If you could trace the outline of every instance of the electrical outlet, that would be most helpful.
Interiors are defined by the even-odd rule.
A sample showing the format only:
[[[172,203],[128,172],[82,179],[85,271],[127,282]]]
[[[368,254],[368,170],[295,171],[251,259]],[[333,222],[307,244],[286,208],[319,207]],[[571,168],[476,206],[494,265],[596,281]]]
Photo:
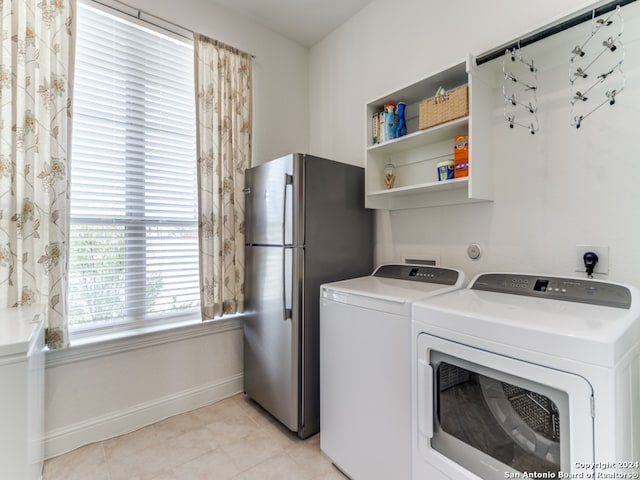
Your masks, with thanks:
[[[576,245],[576,264],[575,271],[585,273],[586,270],[583,257],[586,252],[594,252],[599,258],[594,270],[594,274],[609,274],[609,246],[580,245]]]

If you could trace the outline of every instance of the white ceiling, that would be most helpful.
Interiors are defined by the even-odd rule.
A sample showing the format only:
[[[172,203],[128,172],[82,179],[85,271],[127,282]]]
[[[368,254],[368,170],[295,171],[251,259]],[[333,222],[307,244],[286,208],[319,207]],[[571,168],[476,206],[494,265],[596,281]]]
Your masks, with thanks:
[[[214,3],[249,18],[258,23],[308,48],[312,46],[330,33],[365,6],[373,0],[210,0]]]

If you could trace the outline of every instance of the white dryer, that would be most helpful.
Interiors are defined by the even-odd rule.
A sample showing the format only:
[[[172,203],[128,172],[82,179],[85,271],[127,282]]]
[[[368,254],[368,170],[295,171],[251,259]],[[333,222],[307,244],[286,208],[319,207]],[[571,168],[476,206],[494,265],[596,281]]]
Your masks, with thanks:
[[[413,302],[464,287],[466,280],[465,275],[458,270],[428,266],[400,264],[380,266],[372,275],[323,285],[321,289],[320,316],[320,435],[321,449],[338,468],[354,480],[408,480],[411,476],[411,374],[411,306]]]
[[[413,411],[412,432],[414,480],[464,480],[518,478],[638,478],[640,462],[640,298],[636,287],[585,279],[489,272],[475,277],[467,288],[414,304],[412,327],[413,376],[412,385]]]

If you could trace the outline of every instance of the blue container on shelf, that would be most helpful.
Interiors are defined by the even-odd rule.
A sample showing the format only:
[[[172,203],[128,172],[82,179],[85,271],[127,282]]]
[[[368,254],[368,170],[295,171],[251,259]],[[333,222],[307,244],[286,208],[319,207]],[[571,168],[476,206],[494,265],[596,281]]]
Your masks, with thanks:
[[[454,178],[454,163],[453,159],[438,162],[437,167],[438,181],[444,181],[449,180]]]

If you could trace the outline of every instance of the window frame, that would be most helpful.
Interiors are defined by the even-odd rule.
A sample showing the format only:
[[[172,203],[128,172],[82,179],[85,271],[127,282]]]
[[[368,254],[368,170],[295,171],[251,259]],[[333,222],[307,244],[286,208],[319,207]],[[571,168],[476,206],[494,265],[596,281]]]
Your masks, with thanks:
[[[131,316],[113,321],[98,321],[83,323],[69,323],[70,339],[77,340],[85,339],[98,335],[119,335],[124,332],[139,332],[150,331],[169,325],[183,325],[202,320],[200,309],[199,288],[195,292],[198,297],[197,306],[185,312],[180,312],[173,314],[166,312],[152,314],[144,312],[143,316]],[[117,1],[109,0],[80,0],[78,4],[97,10],[165,37],[185,44],[193,48],[193,33],[179,26]],[[154,226],[167,225],[172,222],[155,218],[146,219],[128,224],[126,217],[116,224],[111,218],[100,220],[89,216],[70,216],[70,230],[75,225],[86,225],[90,228],[98,225],[112,226],[117,224],[122,225],[126,229],[142,229],[147,231]],[[196,217],[194,221],[177,222],[176,225],[186,223],[195,225],[196,234],[198,225],[197,206],[196,196]],[[138,233],[144,244],[145,253],[147,251],[147,233]],[[197,160],[194,148],[194,155],[193,162],[194,174],[197,174]],[[196,131],[195,120],[195,84],[194,88],[194,132]],[[70,188],[71,201],[73,203],[73,192]],[[198,186],[193,184],[194,192]],[[71,154],[73,165],[73,150]],[[141,282],[146,285],[147,281]],[[125,250],[125,259],[127,254]]]

